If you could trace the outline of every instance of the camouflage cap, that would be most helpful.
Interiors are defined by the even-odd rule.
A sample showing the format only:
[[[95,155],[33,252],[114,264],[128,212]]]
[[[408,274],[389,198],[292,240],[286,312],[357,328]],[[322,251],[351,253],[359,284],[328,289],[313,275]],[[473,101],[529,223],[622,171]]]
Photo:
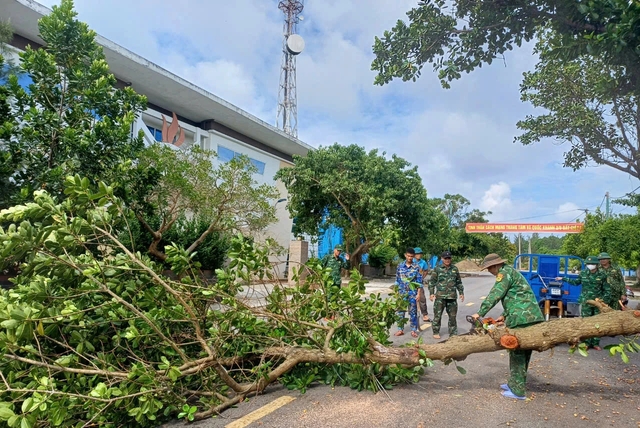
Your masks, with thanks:
[[[585,264],[595,264],[595,265],[599,264],[599,260],[598,257],[594,256],[588,256],[585,260]]]
[[[483,271],[484,270],[495,265],[508,263],[507,262],[507,261],[501,258],[498,254],[494,253],[491,253],[486,256],[483,261],[481,266]]]
[[[608,253],[604,252],[603,252],[599,254],[597,258],[600,260],[604,260],[611,259],[611,257]]]
[[[343,251],[344,249],[342,245],[339,244],[335,246],[334,249],[335,250]]]

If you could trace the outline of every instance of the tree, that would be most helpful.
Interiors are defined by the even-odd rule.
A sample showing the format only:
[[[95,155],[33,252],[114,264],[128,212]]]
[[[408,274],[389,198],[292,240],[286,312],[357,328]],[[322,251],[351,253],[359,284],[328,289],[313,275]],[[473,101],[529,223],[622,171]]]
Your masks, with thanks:
[[[133,199],[133,207],[137,218],[152,239],[148,249],[149,254],[163,262],[168,257],[159,245],[163,238],[180,220],[184,221],[186,216],[197,219],[207,224],[206,229],[193,241],[189,243],[186,250],[189,255],[212,233],[222,233],[229,235],[239,232],[250,233],[262,230],[275,220],[275,208],[272,201],[278,197],[278,192],[275,186],[265,184],[259,185],[254,178],[255,168],[247,157],[237,157],[228,162],[221,162],[215,167],[212,160],[217,156],[215,152],[204,150],[194,145],[188,148],[179,150],[165,144],[154,144],[141,153],[136,165],[136,171],[155,171],[159,178],[154,186],[145,189],[135,178],[130,186],[134,188],[131,193],[141,190]]]
[[[394,155],[389,159],[375,150],[368,152],[356,145],[344,146],[334,145],[310,152],[306,157],[294,157],[294,167],[281,169],[276,176],[286,185],[289,195],[288,210],[295,219],[295,233],[317,235],[321,225],[332,224],[343,229],[353,264],[357,264],[360,256],[379,243],[391,228],[398,235],[397,242],[401,245],[414,246],[419,245],[418,239],[429,240],[439,233],[438,224],[442,217],[429,202],[416,167],[412,167],[407,161]]]
[[[5,21],[0,21],[0,82],[4,82],[4,81],[9,74],[14,71],[13,64],[6,58],[7,50],[7,45],[13,38],[13,29],[9,22]]]
[[[567,235],[560,237],[552,235],[540,237],[538,233],[533,233],[530,239],[532,251],[533,253],[544,254],[560,254],[562,250],[563,243]]]
[[[3,184],[0,208],[30,197],[35,189],[47,189],[60,197],[65,176],[79,173],[95,182],[99,180],[113,181],[126,168],[121,166],[135,157],[144,146],[140,136],[131,136],[131,126],[146,104],[145,98],[135,93],[131,88],[115,89],[116,79],[109,71],[102,49],[95,41],[96,34],[83,23],[77,21],[72,0],[63,0],[60,6],[54,6],[52,13],[39,21],[40,34],[46,45],[46,49],[33,49],[29,47],[20,56],[20,68],[34,80],[27,90],[19,86],[17,76],[10,75],[5,87],[11,100],[8,114],[2,114],[0,152],[3,163],[1,170],[9,170],[9,178]]]
[[[620,215],[606,218],[602,212],[598,210],[594,213],[588,214],[585,219],[583,233],[571,235],[565,238],[562,249],[567,254],[572,254],[584,258],[590,255],[596,255],[601,252],[608,252],[612,257],[615,263],[627,268],[638,268],[640,264],[640,215]]]
[[[636,32],[640,11],[640,5],[637,1],[619,0],[568,1],[560,2],[549,0],[511,0],[478,2],[470,0],[457,0],[450,2],[443,0],[425,0],[407,13],[409,24],[399,20],[393,29],[385,32],[382,38],[376,37],[373,50],[376,57],[372,64],[372,69],[378,72],[374,83],[382,86],[395,78],[415,81],[425,64],[431,63],[438,72],[442,85],[448,87],[450,82],[475,69],[502,57],[504,53],[525,42],[533,40],[544,30],[551,30],[559,36],[554,41],[554,54],[569,60],[588,54],[602,59],[605,63],[621,67],[626,71],[622,78],[622,86],[632,93],[639,87],[640,64],[636,48],[640,43],[640,33]]]
[[[5,58],[6,52],[6,46],[11,40],[13,36],[13,30],[9,23],[4,21],[0,21],[0,84],[0,115],[0,124],[6,122],[10,116],[10,110],[9,94],[7,89],[4,85],[8,76],[16,70],[13,64]],[[10,162],[11,157],[8,152],[2,149],[1,143],[8,134],[6,129],[0,126],[0,208],[2,205],[2,201],[6,199],[8,194],[12,192],[13,188],[13,184],[10,178],[13,172]]]
[[[479,325],[472,335],[460,336],[436,345],[417,344],[401,348],[389,347],[389,329],[396,320],[397,299],[382,299],[380,295],[364,296],[364,279],[355,271],[348,286],[340,289],[328,300],[323,290],[331,284],[331,272],[314,263],[307,266],[310,275],[299,286],[289,287],[276,282],[269,256],[269,245],[258,245],[239,235],[233,240],[229,266],[219,271],[216,284],[203,284],[184,248],[168,246],[168,259],[180,279],[173,281],[157,273],[159,266],[141,253],[129,251],[115,236],[128,217],[126,205],[113,192],[113,187],[101,183],[94,189],[86,178],[68,177],[65,183],[66,200],[58,202],[45,191],[36,191],[33,202],[0,211],[0,232],[0,270],[7,261],[21,261],[22,269],[12,290],[0,290],[0,420],[11,428],[42,426],[74,427],[79,425],[156,426],[171,418],[202,419],[217,414],[278,381],[288,388],[303,392],[315,382],[376,391],[401,382],[416,382],[434,359],[454,364],[473,353],[517,348],[543,350],[568,342],[574,351],[585,338],[640,333],[640,311],[616,311],[585,319],[561,319],[514,331],[499,327],[487,334]],[[266,293],[263,305],[255,306],[242,299],[256,281]],[[629,342],[629,347],[617,348],[612,352],[635,352],[637,343]],[[318,320],[328,316],[336,318],[325,325]],[[275,286],[265,286],[275,280]]]
[[[525,132],[514,140],[526,145],[550,138],[569,145],[565,153],[564,166],[577,170],[592,164],[605,165],[640,179],[640,149],[638,137],[640,126],[639,96],[624,87],[624,77],[627,71],[623,68],[609,65],[605,58],[586,55],[570,61],[551,55],[550,43],[545,36],[538,44],[536,50],[541,59],[533,72],[525,73],[521,86],[522,100],[530,102],[534,107],[547,110],[543,114],[527,116],[525,120],[519,121],[517,127]]]

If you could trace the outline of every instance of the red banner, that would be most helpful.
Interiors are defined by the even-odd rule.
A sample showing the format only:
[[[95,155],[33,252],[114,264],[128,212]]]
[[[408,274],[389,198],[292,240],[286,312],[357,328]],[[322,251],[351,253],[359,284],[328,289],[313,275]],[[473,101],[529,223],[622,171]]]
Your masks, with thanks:
[[[584,227],[584,223],[466,223],[465,229],[467,233],[581,233]]]

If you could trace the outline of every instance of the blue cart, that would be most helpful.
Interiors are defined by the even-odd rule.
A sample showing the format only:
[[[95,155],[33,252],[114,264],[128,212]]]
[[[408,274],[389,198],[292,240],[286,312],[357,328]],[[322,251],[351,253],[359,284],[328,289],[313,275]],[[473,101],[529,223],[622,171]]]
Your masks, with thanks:
[[[565,255],[521,254],[514,260],[514,268],[520,271],[527,280],[531,287],[547,321],[553,313],[557,318],[580,316],[580,308],[579,299],[582,287],[569,284],[563,281],[556,281],[556,277],[578,278],[580,270],[584,269],[584,262],[580,257]]]

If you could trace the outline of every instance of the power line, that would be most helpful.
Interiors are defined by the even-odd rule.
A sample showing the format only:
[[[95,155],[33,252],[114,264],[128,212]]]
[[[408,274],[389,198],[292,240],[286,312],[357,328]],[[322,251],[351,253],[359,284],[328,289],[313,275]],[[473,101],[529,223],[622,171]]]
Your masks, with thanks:
[[[503,223],[507,223],[515,221],[526,220],[546,217],[578,211],[582,211],[586,213],[588,211],[597,207],[596,206],[586,209],[577,208],[565,211],[557,212],[541,215],[532,216],[521,218],[500,221],[494,222],[498,224]],[[600,209],[606,199],[606,193],[602,200],[597,209]],[[639,186],[631,192],[626,195],[630,195],[637,190],[640,189],[640,186]],[[575,219],[570,222],[572,222],[579,218],[581,214]]]
[[[640,185],[633,190],[632,191],[627,193],[624,195],[616,197],[612,197],[611,199],[620,199],[625,197],[634,195],[640,188]]]

